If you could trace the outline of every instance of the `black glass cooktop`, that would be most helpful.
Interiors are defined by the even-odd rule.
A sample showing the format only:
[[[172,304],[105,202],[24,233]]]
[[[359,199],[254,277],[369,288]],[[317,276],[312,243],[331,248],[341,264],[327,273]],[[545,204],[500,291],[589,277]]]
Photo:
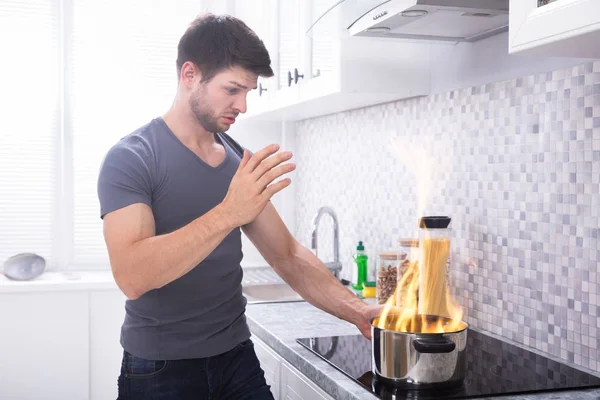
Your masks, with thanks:
[[[467,375],[462,385],[453,389],[437,390],[414,390],[400,389],[387,386],[378,381],[371,371],[371,342],[361,335],[306,338],[298,339],[299,343],[325,360],[369,391],[383,399],[464,399],[560,390],[592,388],[600,388],[600,378],[594,376],[500,340],[470,329],[467,334]]]

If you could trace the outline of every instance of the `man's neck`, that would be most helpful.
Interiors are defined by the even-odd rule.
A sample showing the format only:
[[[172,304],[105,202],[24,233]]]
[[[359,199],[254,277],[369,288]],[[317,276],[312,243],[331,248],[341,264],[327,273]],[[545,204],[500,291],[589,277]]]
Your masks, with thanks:
[[[208,149],[213,147],[215,143],[215,135],[203,128],[191,111],[183,109],[175,104],[162,116],[163,120],[179,140],[187,146],[193,149]]]

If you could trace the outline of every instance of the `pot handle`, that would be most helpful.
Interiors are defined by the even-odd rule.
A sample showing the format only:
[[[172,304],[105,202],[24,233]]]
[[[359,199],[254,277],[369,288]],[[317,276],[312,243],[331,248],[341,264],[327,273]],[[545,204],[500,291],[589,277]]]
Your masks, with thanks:
[[[420,353],[449,353],[455,350],[456,346],[455,342],[445,338],[421,338],[413,340],[413,345],[415,349]]]

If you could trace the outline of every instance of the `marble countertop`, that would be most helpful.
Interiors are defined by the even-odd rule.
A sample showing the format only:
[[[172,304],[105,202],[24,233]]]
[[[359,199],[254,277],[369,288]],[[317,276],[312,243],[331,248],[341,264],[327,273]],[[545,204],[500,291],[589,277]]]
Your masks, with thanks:
[[[356,327],[322,311],[306,302],[288,303],[248,304],[246,313],[248,324],[253,334],[270,346],[286,360],[334,398],[338,400],[375,399],[377,398],[362,387],[317,356],[296,342],[297,338],[317,336],[352,335],[360,333]],[[600,388],[595,390],[556,392],[543,394],[495,397],[487,400],[509,399],[530,400],[600,400]]]

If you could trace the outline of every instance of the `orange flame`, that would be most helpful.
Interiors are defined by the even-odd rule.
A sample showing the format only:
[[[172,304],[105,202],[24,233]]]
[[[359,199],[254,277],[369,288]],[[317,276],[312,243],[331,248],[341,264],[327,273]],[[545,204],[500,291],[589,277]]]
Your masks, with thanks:
[[[448,289],[446,279],[446,260],[442,251],[437,263],[427,262],[422,262],[421,270],[419,261],[411,262],[397,285],[394,293],[387,301],[379,318],[374,320],[373,324],[381,329],[386,329],[401,332],[424,333],[434,333],[455,332],[461,329],[465,325],[462,321],[463,310],[452,297]],[[432,245],[443,250],[449,248],[449,239],[435,239],[425,238],[425,244],[429,239]]]
[[[380,316],[373,321],[373,325],[381,328],[400,332],[423,333],[434,333],[455,332],[465,327],[462,321],[463,310],[453,298],[448,288],[446,264],[450,253],[450,237],[433,237],[426,229],[420,240],[418,249],[414,248],[408,258],[411,262],[398,283],[394,293],[387,301]],[[416,183],[417,197],[417,212],[419,216],[423,215],[432,188],[441,186],[432,184],[436,172],[447,170],[449,157],[433,157],[427,153],[424,147],[416,147],[410,143],[394,143],[393,149],[408,169],[418,178]]]

